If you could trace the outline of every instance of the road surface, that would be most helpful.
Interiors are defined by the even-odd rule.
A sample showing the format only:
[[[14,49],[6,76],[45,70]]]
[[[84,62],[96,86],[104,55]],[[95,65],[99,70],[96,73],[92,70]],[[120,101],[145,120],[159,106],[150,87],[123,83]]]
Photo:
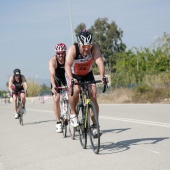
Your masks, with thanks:
[[[19,126],[19,121],[14,119],[12,104],[6,104],[0,101],[0,170],[68,170],[72,169],[77,170],[129,170],[170,170],[170,104],[100,104],[100,126],[103,134],[101,137],[101,147],[99,155],[94,154],[91,148],[89,138],[87,149],[82,149],[78,137],[73,141],[70,137],[64,138],[62,134],[55,131],[55,119],[52,108],[52,100],[47,98],[44,101],[36,99],[27,99],[27,112],[24,118],[24,126]]]

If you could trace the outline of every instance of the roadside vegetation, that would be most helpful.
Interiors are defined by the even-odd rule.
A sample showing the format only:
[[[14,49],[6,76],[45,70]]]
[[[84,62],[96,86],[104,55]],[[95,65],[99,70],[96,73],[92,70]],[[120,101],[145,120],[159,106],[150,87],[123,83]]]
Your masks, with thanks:
[[[107,18],[98,18],[90,28],[88,29],[84,23],[79,24],[75,30],[76,37],[80,31],[85,28],[92,32],[94,36],[94,42],[99,45],[102,54],[105,62],[106,69],[106,73],[111,76],[109,87],[105,94],[98,94],[99,102],[126,103],[130,102],[137,103],[152,103],[166,101],[170,101],[170,37],[165,31],[161,36],[156,38],[154,43],[147,47],[141,47],[139,48],[135,47],[131,49],[127,49],[125,44],[122,39],[123,37],[123,30],[117,26],[117,24],[113,21],[109,23]],[[51,89],[45,85],[39,86],[39,84],[31,79],[28,79],[28,83],[29,87],[28,96],[36,96],[43,91]],[[93,64],[93,71],[95,75],[98,75],[99,73],[97,66]]]

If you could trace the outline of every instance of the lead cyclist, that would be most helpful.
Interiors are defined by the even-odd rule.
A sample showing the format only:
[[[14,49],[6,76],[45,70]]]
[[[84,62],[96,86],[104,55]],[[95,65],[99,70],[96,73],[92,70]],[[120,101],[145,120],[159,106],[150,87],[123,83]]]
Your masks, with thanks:
[[[93,37],[91,33],[85,29],[83,29],[79,34],[77,38],[77,43],[75,43],[68,48],[66,56],[65,69],[67,80],[68,86],[71,90],[71,82],[73,79],[75,83],[78,81],[91,81],[95,80],[93,74],[92,70],[92,66],[94,62],[97,64],[100,73],[100,77],[104,85],[103,77],[105,77],[105,68],[103,59],[99,48],[97,44],[93,43]],[[79,98],[79,94],[80,88],[79,86],[74,86],[74,94],[73,96],[69,95],[69,102],[71,109],[70,119],[72,127],[76,127],[78,126],[78,122],[76,112],[76,106],[78,102]],[[96,111],[99,115],[99,108],[97,100],[97,91],[96,86],[94,83],[91,87],[91,99],[95,105],[96,109]],[[96,129],[94,128],[93,133],[96,133]],[[95,127],[95,123],[94,126]]]

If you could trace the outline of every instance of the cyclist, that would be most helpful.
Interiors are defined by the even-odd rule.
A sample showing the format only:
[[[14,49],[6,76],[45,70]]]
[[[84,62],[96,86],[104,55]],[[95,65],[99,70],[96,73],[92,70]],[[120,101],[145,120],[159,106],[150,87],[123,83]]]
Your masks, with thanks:
[[[105,68],[103,59],[99,49],[98,45],[93,43],[93,39],[92,34],[88,31],[84,29],[79,34],[77,38],[78,43],[75,43],[69,47],[67,53],[66,58],[65,69],[67,78],[68,86],[69,87],[71,87],[71,83],[72,79],[76,82],[78,81],[76,80],[83,81],[93,81],[94,79],[92,68],[93,63],[96,62],[97,65],[99,69],[101,79],[103,82],[103,78],[105,75]],[[78,102],[79,98],[79,95],[80,87],[76,86],[74,86],[74,94],[73,96],[69,95],[69,102],[71,109],[71,113],[70,117],[72,126],[76,127],[78,125],[76,113],[76,106]],[[94,103],[96,108],[97,113],[99,113],[99,108],[96,97],[97,90],[96,89],[96,85],[94,84],[92,85],[91,86],[91,99]],[[93,125],[94,129],[93,132],[95,133],[96,131],[95,126],[95,122],[93,122],[94,126]]]
[[[13,99],[15,114],[15,119],[19,118],[18,117],[17,108],[17,97],[18,93],[20,93],[21,101],[22,101],[22,105],[23,109],[22,107],[24,114],[26,111],[25,107],[26,105],[26,97],[25,93],[27,93],[28,86],[26,80],[25,76],[21,74],[21,73],[20,69],[16,69],[13,71],[14,75],[12,75],[9,79],[9,87],[8,85],[9,92],[10,92]]]
[[[55,53],[56,53],[49,61],[49,71],[50,73],[51,89],[53,97],[53,109],[55,114],[56,120],[56,130],[58,133],[62,132],[62,129],[60,119],[60,90],[56,90],[56,87],[59,86],[63,85],[67,85],[65,77],[65,71],[64,67],[65,63],[66,49],[66,45],[64,43],[60,43],[55,46]]]

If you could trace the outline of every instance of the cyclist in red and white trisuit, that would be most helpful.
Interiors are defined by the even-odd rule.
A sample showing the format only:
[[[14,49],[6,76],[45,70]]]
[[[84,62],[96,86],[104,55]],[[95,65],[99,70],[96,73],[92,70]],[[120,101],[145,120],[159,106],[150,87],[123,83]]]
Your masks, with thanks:
[[[67,51],[66,58],[65,66],[65,70],[67,78],[68,83],[68,87],[71,87],[71,81],[73,78],[76,83],[78,81],[76,80],[85,81],[93,81],[94,79],[93,73],[92,70],[92,65],[95,61],[99,69],[101,79],[103,82],[103,78],[105,75],[105,68],[103,59],[99,49],[98,45],[93,43],[93,41],[92,34],[88,31],[84,29],[79,34],[77,39],[78,43],[74,43],[74,45],[71,45]],[[74,94],[73,96],[69,95],[69,102],[71,109],[71,116],[70,114],[71,122],[72,126],[76,127],[78,125],[76,113],[76,106],[78,102],[79,98],[79,86],[74,86]],[[99,113],[99,107],[96,98],[97,89],[96,91],[96,86],[94,83],[91,88],[91,99],[94,103],[95,104],[97,113]]]
[[[18,117],[17,108],[17,95],[19,94],[21,98],[23,109],[22,107],[24,114],[26,111],[25,107],[26,103],[26,98],[25,93],[27,93],[28,86],[24,75],[22,75],[20,69],[16,69],[13,71],[14,75],[12,75],[9,79],[9,84],[8,88],[12,96],[14,105],[15,113],[15,119],[19,118]]]

